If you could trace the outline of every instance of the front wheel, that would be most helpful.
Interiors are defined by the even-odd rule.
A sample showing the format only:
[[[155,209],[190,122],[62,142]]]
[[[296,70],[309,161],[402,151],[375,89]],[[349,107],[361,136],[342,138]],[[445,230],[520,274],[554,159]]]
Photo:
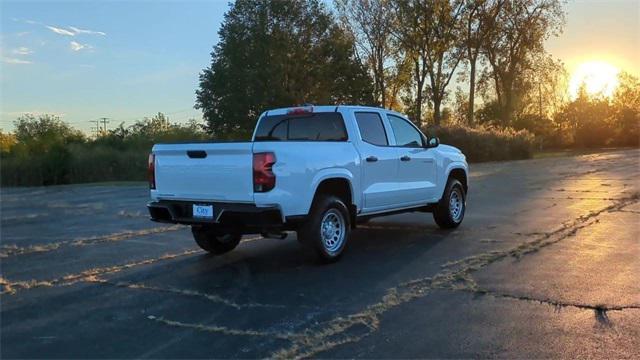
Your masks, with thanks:
[[[197,244],[204,250],[212,254],[218,255],[226,253],[234,249],[240,242],[242,235],[238,232],[222,232],[203,226],[197,226],[193,225],[191,229],[194,238]]]
[[[298,232],[298,236],[303,245],[311,252],[322,262],[328,263],[337,261],[343,252],[350,235],[351,227],[349,213],[347,207],[342,200],[334,196],[321,196],[315,200],[307,220],[302,226]]]
[[[458,180],[451,178],[448,182],[442,198],[436,206],[433,212],[433,217],[438,226],[444,229],[450,229],[458,227],[464,218],[466,207],[466,195],[463,186]]]

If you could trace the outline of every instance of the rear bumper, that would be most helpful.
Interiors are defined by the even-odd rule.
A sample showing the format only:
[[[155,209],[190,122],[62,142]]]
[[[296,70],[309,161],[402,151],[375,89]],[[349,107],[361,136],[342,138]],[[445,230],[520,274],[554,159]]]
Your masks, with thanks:
[[[151,220],[158,222],[173,223],[192,225],[198,224],[202,225],[211,224],[209,225],[251,228],[266,228],[282,226],[282,214],[279,208],[275,207],[258,207],[253,204],[227,203],[217,202],[204,202],[161,200],[162,201],[151,202],[147,204]],[[194,218],[192,213],[194,204],[203,205],[213,205],[214,213],[213,219],[208,219]]]

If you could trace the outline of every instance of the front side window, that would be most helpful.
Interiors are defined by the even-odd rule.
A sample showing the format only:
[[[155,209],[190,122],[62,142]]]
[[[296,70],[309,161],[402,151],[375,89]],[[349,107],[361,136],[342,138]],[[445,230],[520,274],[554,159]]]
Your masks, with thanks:
[[[395,140],[396,142],[396,146],[407,147],[423,147],[423,138],[420,132],[416,129],[406,120],[400,117],[392,115],[388,115],[389,120],[394,133]]]
[[[370,112],[359,112],[354,115],[363,141],[367,142],[374,145],[383,146],[387,146],[388,142],[382,119],[378,113]]]
[[[256,131],[255,141],[346,141],[348,137],[341,113],[311,113],[309,114],[283,115],[266,116],[260,122]]]

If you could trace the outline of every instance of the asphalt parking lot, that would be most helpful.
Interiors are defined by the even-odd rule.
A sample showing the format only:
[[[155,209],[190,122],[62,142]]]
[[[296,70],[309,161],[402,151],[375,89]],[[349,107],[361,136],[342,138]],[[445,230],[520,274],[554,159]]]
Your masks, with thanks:
[[[640,358],[640,150],[625,150],[578,156],[472,165],[467,215],[461,227],[454,231],[439,230],[428,213],[412,213],[376,219],[356,230],[343,259],[334,265],[318,266],[304,256],[293,233],[285,241],[248,236],[233,253],[213,258],[197,248],[187,227],[148,222],[145,207],[148,195],[145,184],[115,185],[84,185],[2,189],[0,349],[2,358],[262,358],[267,357],[286,358],[453,358],[485,357],[524,358]]]

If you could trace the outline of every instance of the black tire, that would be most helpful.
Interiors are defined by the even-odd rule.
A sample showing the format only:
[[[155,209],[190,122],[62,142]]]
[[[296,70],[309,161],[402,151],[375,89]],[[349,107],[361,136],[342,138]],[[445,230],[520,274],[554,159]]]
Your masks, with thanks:
[[[457,228],[463,220],[466,209],[466,196],[463,185],[456,179],[450,178],[445,189],[443,196],[433,211],[433,217],[435,221],[440,228],[447,229]],[[459,209],[452,208],[452,197],[456,197],[460,200],[458,203]]]
[[[329,263],[337,261],[343,253],[350,236],[351,226],[349,212],[348,208],[340,198],[334,196],[324,195],[319,195],[313,202],[309,216],[305,222],[298,230],[298,236],[299,240],[307,250],[321,263]],[[323,221],[327,227],[323,229]]]
[[[204,250],[212,254],[217,255],[223,254],[232,251],[239,243],[242,236],[239,232],[229,232],[225,233],[203,226],[194,226],[191,227],[193,236],[197,244]]]

